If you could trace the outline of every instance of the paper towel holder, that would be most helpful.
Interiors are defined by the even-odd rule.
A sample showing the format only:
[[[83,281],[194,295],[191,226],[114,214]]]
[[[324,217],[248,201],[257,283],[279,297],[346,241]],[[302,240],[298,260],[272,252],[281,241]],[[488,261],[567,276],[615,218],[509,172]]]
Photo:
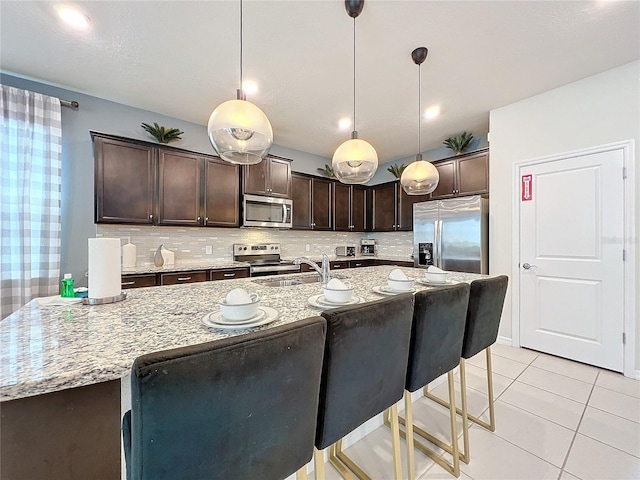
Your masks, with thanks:
[[[87,305],[97,305],[113,303],[125,300],[127,295],[124,291],[118,295],[110,297],[98,298],[88,298],[86,297],[82,299],[82,304]]]

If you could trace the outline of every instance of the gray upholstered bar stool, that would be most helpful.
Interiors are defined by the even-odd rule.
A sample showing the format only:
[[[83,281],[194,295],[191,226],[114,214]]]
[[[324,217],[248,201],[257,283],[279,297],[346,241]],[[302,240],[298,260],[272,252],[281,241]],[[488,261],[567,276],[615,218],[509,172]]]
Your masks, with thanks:
[[[366,421],[387,409],[391,410],[392,419],[394,470],[396,480],[402,479],[400,443],[396,404],[402,397],[406,372],[413,311],[413,294],[403,294],[369,303],[330,310],[323,313],[327,321],[327,332],[318,411],[316,438],[315,464],[316,480],[324,480],[324,459],[321,450],[330,446],[329,459],[344,478],[352,479],[354,475],[361,479],[370,479],[368,475],[342,452],[342,438]]]
[[[465,459],[468,448],[468,422],[463,415],[463,427],[464,451],[460,454],[458,444],[453,370],[459,365],[462,351],[469,294],[469,284],[457,285],[421,291],[415,294],[415,301],[412,330],[404,396],[405,402],[405,419],[400,418],[400,423],[405,425],[405,432],[400,433],[407,441],[408,479],[415,479],[414,446],[431,458],[449,472],[457,477],[460,475],[459,458]],[[451,443],[447,444],[413,423],[411,393],[446,373],[448,377]],[[414,437],[414,433],[447,451],[452,457],[452,463],[448,462]],[[466,412],[466,396],[463,391],[462,400],[462,410]]]
[[[489,424],[467,412],[465,416],[477,424],[491,431],[495,431],[495,420],[491,357],[491,347],[496,341],[508,283],[508,276],[503,275],[471,281],[470,292],[465,331],[464,341],[460,366],[461,390],[466,392],[466,378],[465,361],[485,349],[486,357],[487,385],[490,420]],[[448,406],[447,402],[429,393],[426,386],[423,394],[444,406]],[[462,415],[462,411],[458,408],[458,413]]]
[[[283,479],[298,470],[298,478],[306,478],[306,466],[313,454],[321,370],[327,322],[322,318],[314,317],[290,324],[217,341],[144,355],[135,360],[132,370],[132,409],[125,414],[123,421],[123,436],[128,480],[187,479]]]

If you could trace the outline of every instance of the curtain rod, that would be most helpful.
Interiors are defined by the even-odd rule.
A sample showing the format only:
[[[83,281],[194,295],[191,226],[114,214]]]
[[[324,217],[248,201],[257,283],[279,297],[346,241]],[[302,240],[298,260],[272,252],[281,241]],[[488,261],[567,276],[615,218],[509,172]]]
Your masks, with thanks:
[[[61,106],[62,106],[75,109],[79,108],[79,102],[60,99],[60,102]]]

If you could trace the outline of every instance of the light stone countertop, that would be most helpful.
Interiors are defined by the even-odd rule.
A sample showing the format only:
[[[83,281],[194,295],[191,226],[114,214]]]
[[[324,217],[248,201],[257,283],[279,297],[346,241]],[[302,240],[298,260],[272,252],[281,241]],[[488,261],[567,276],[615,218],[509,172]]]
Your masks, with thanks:
[[[90,306],[75,304],[64,306],[39,306],[35,299],[5,319],[0,324],[0,402],[122,378],[129,373],[135,358],[146,353],[201,343],[245,333],[251,330],[221,331],[205,326],[200,319],[217,308],[217,303],[231,288],[242,287],[261,296],[263,305],[275,308],[279,313],[277,320],[262,328],[268,328],[319,315],[320,311],[308,303],[308,297],[322,293],[320,282],[283,287],[268,287],[254,282],[266,279],[259,277],[127,290],[127,300],[113,304]],[[355,294],[367,301],[384,298],[371,290],[376,286],[385,285],[387,276],[394,266],[376,266],[338,271],[337,276],[348,279],[355,287]],[[483,275],[451,272],[449,276],[450,280],[468,282]],[[402,268],[409,278],[423,278],[424,269]],[[316,275],[309,273],[266,277],[270,279]],[[416,289],[430,288],[416,281]]]

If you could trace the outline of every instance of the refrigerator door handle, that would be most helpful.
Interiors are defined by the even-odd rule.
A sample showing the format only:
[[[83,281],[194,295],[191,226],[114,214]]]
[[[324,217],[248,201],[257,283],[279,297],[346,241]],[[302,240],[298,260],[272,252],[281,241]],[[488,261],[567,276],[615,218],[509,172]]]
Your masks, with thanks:
[[[442,231],[441,233],[442,227],[442,220],[435,220],[435,251],[436,249],[435,258],[435,266],[442,269],[442,256],[441,247],[442,247],[441,243]]]

